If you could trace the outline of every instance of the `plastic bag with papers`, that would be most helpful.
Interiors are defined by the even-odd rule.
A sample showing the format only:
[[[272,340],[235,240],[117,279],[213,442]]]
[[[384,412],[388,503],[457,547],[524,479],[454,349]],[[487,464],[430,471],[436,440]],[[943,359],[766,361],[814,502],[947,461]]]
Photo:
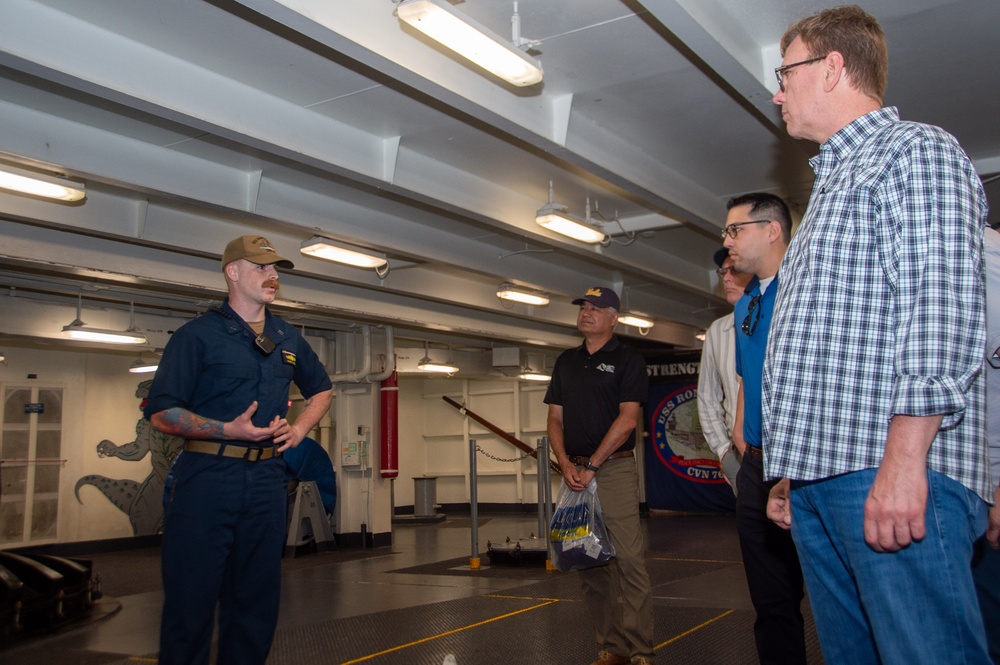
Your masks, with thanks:
[[[597,491],[596,479],[593,479],[585,490],[577,492],[571,491],[564,481],[550,526],[550,539],[554,567],[563,572],[584,569],[607,564],[615,557],[615,550],[608,533],[602,516]]]

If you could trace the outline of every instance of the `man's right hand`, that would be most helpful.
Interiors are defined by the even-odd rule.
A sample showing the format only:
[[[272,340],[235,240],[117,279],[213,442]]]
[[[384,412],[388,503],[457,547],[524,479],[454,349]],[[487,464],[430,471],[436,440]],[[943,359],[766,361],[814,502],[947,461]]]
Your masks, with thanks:
[[[255,426],[251,420],[258,407],[258,402],[254,401],[242,414],[233,420],[224,424],[223,433],[225,439],[241,441],[260,441],[273,438],[278,428],[275,424],[264,428]]]
[[[581,470],[565,456],[559,463],[561,473],[566,484],[571,490],[576,492],[581,491],[588,486],[583,482],[581,476]]]
[[[789,530],[791,526],[790,480],[786,478],[779,481],[770,491],[766,511],[767,517],[778,526],[785,530]]]

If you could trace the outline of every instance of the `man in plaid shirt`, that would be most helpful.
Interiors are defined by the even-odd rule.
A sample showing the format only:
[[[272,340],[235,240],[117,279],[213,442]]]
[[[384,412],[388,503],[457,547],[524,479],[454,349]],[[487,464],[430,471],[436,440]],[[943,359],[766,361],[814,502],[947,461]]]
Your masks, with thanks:
[[[783,65],[776,69],[780,88],[775,98],[791,136],[819,142],[820,154],[810,162],[817,173],[809,206],[783,262],[763,376],[763,442],[766,476],[786,479],[772,491],[768,516],[793,530],[826,662],[832,663],[990,663],[970,572],[971,545],[985,531],[987,502],[993,500],[984,432],[982,235],[987,215],[986,199],[972,165],[953,137],[936,127],[901,121],[895,108],[882,106],[888,62],[886,40],[878,22],[855,5],[826,10],[793,24],[782,38]]]

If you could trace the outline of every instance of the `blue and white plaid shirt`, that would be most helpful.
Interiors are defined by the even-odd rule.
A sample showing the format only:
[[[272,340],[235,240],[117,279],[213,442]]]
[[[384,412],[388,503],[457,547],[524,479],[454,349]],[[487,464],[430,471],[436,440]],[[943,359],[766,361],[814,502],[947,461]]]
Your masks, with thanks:
[[[817,174],[808,209],[779,269],[782,277],[770,332],[763,378],[764,451],[767,477],[813,480],[881,465],[890,419],[895,415],[945,416],[928,455],[928,467],[953,478],[989,501],[992,496],[984,431],[985,394],[982,372],[985,336],[982,235],[988,208],[979,178],[956,140],[940,128],[900,120],[895,107],[867,113],[832,136],[810,162]]]

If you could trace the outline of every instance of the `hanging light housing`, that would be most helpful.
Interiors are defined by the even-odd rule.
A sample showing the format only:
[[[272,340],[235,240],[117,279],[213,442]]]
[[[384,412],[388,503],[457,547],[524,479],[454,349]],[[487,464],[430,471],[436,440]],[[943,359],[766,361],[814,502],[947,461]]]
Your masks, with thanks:
[[[589,215],[587,220],[582,222],[575,219],[569,214],[566,206],[554,202],[554,195],[553,184],[550,180],[548,192],[549,196],[548,203],[536,212],[536,223],[550,230],[578,241],[590,244],[597,244],[605,241],[606,235],[602,230],[590,224]]]
[[[85,186],[81,183],[0,163],[0,188],[9,190],[18,193],[69,202],[81,201],[86,195]]]
[[[530,86],[542,81],[543,71],[540,64],[517,48],[524,43],[531,44],[535,42],[522,41],[519,34],[519,17],[516,6],[512,23],[515,32],[513,44],[457,10],[448,3],[441,0],[401,0],[396,11],[398,18],[456,53],[511,84],[520,87]]]
[[[128,371],[135,374],[152,373],[158,369],[159,360],[153,359],[149,359],[141,356],[131,364]]]
[[[388,260],[384,254],[376,252],[318,236],[314,237],[300,244],[300,254],[361,268],[371,268],[377,271],[388,266]]]
[[[418,362],[417,368],[422,371],[434,373],[445,373],[450,375],[458,372],[460,369],[449,360],[445,362],[438,362],[431,359],[428,354],[428,343],[425,341],[425,352],[423,357]]]
[[[532,370],[530,367],[527,367],[519,374],[519,378],[523,380],[530,381],[543,382],[551,380],[551,374],[545,372]]]
[[[624,312],[619,315],[618,322],[624,325],[631,326],[642,329],[647,329],[652,327],[655,325],[653,321],[642,316],[635,314]]]
[[[549,298],[545,295],[533,290],[507,283],[500,285],[497,291],[497,297],[503,300],[537,306],[545,306],[549,304]]]
[[[113,344],[124,344],[133,345],[146,344],[147,340],[144,334],[135,327],[134,320],[134,305],[130,305],[130,327],[124,331],[96,328],[86,325],[81,318],[82,296],[78,297],[77,316],[72,322],[62,328],[63,335],[74,340]]]

